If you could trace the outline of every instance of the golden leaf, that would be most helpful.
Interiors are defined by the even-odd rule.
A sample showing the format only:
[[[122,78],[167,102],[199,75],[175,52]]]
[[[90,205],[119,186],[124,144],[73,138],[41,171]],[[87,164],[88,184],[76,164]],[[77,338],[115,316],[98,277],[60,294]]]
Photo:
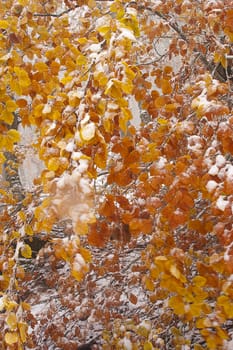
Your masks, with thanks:
[[[161,108],[166,105],[167,101],[166,97],[164,96],[160,96],[156,98],[154,102],[154,106],[157,108]]]
[[[6,109],[1,113],[0,119],[1,118],[2,121],[3,119],[5,123],[9,125],[13,125],[12,124],[14,120],[14,115]]]
[[[48,67],[46,63],[42,62],[36,62],[34,65],[34,69],[40,72],[46,72],[48,71]]]
[[[31,85],[31,81],[29,77],[27,72],[25,70],[18,67],[14,67],[14,71],[16,74],[19,80],[19,85],[22,87],[27,87]]]
[[[6,107],[7,111],[12,112],[14,112],[18,107],[18,106],[14,100],[7,100],[6,103]]]
[[[27,333],[28,325],[26,323],[22,322],[18,323],[18,328],[20,333],[20,337],[22,342],[25,343],[27,339]]]
[[[181,275],[180,271],[178,269],[175,265],[171,265],[169,269],[171,274],[175,277],[175,278],[180,279]]]
[[[164,95],[172,93],[173,90],[169,80],[163,79],[161,81],[161,87],[163,94],[166,94]]]
[[[15,313],[14,312],[10,312],[6,319],[6,322],[8,326],[10,329],[11,330],[15,330],[17,327],[17,318]]]
[[[87,58],[83,55],[79,55],[76,59],[76,64],[79,66],[85,65],[87,62]]]
[[[109,95],[111,97],[116,99],[120,99],[122,96],[121,82],[116,79],[111,79],[107,84],[107,86],[104,92],[106,94],[104,95]]]
[[[23,310],[28,311],[32,310],[31,309],[31,308],[30,304],[26,303],[27,302],[22,302],[21,305],[23,309]]]
[[[5,340],[6,344],[11,345],[18,342],[19,338],[18,337],[18,333],[16,332],[7,332],[5,335]]]
[[[207,317],[205,318],[201,318],[196,321],[196,327],[200,329],[208,328],[212,327],[212,323],[210,319]]]
[[[110,26],[101,26],[97,28],[97,30],[100,34],[104,36],[110,32]]]
[[[32,236],[34,232],[32,226],[28,224],[26,224],[25,227],[25,232],[26,234],[31,236],[31,234]]]
[[[10,138],[11,142],[15,143],[20,141],[20,134],[17,130],[13,129],[11,129],[8,131],[8,135],[7,133],[9,140]]]
[[[154,289],[155,287],[153,282],[151,278],[147,277],[145,279],[145,285],[146,289],[150,291],[154,291]]]
[[[171,307],[174,310],[175,314],[179,315],[180,316],[184,315],[185,311],[185,307],[182,297],[178,296],[174,296],[170,298],[168,303],[170,308]]]
[[[8,21],[4,20],[0,20],[0,28],[2,29],[6,29],[10,26],[9,25]]]
[[[200,287],[202,287],[206,284],[206,280],[207,281],[205,277],[201,276],[195,276],[192,281],[195,286]]]
[[[143,347],[143,350],[153,350],[154,349],[152,343],[148,341],[146,342],[145,343]]]
[[[31,248],[28,244],[24,244],[21,248],[20,250],[23,257],[26,258],[31,258],[32,256],[32,252]]]
[[[60,163],[59,159],[60,158],[54,157],[49,159],[48,164],[47,166],[49,171],[54,171],[58,170],[58,169],[60,165]]]

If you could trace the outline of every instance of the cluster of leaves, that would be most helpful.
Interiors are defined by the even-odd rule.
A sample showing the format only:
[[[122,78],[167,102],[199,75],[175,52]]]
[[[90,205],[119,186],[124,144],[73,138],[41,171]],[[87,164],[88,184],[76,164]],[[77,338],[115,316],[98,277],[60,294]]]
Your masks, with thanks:
[[[91,245],[103,248],[110,238],[120,240],[123,246],[140,235],[151,235],[151,240],[142,254],[142,261],[146,269],[141,277],[152,303],[163,302],[164,314],[172,311],[189,330],[198,329],[208,349],[220,349],[229,336],[225,328],[226,321],[233,317],[232,272],[233,261],[232,224],[233,206],[232,71],[233,13],[231,0],[217,1],[170,0],[166,1],[84,0],[48,1],[12,0],[0,2],[1,66],[0,70],[1,112],[0,160],[5,178],[10,180],[1,184],[0,281],[1,296],[0,309],[3,316],[3,331],[0,337],[1,345],[11,349],[22,349],[27,341],[26,314],[30,306],[19,298],[21,291],[18,281],[25,278],[24,268],[20,264],[20,254],[25,258],[31,258],[30,239],[42,232],[50,233],[55,223],[65,220],[67,227],[67,239],[54,239],[54,260],[64,259],[73,275],[79,282],[88,270],[91,259],[90,253],[82,246],[80,236],[86,234]],[[44,164],[44,169],[35,183],[35,189],[29,193],[21,188],[18,194],[11,181],[23,157],[19,145],[20,135],[16,128],[18,121],[24,126],[34,126],[39,134],[34,146]],[[117,327],[120,339],[111,345],[137,349],[137,340],[133,343],[125,336],[126,328]],[[163,345],[153,344],[152,333],[159,334],[159,330],[141,332],[140,324],[133,329],[145,338],[144,350]],[[185,343],[174,329],[175,348],[179,349]],[[135,126],[135,117],[140,119],[140,126]]]

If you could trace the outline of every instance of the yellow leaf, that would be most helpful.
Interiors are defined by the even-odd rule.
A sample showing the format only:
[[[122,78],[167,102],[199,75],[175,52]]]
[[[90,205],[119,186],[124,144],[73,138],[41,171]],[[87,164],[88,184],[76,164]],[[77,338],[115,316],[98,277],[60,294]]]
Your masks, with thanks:
[[[79,55],[76,60],[76,64],[79,66],[85,65],[87,62],[87,58],[83,55]]]
[[[0,164],[3,164],[6,160],[5,156],[4,156],[3,152],[0,152]],[[0,174],[2,171],[1,166],[0,168]]]
[[[174,296],[170,298],[168,303],[170,308],[171,307],[174,310],[175,314],[179,315],[180,316],[184,315],[185,311],[185,308],[183,300],[180,296]]]
[[[9,23],[5,20],[0,20],[0,28],[3,29],[7,29],[9,27]]]
[[[28,311],[32,310],[31,309],[31,305],[25,302],[22,302],[21,305],[23,309],[23,310]]]
[[[202,311],[202,304],[200,303],[194,303],[189,305],[189,310],[193,317],[199,317]]]
[[[157,122],[161,125],[167,125],[168,124],[168,120],[167,119],[159,118],[158,117]]]
[[[10,312],[6,319],[6,322],[8,326],[10,329],[11,330],[15,330],[17,327],[17,318],[15,313],[14,312]]]
[[[46,72],[48,71],[48,67],[46,63],[42,62],[36,62],[34,65],[34,69],[40,72]]]
[[[22,342],[25,343],[27,339],[27,331],[28,327],[26,323],[22,322],[18,323],[18,328],[20,333],[20,337]]]
[[[84,274],[80,271],[78,271],[73,269],[71,270],[71,274],[78,282],[82,281],[82,280],[84,276]]]
[[[78,38],[77,41],[79,44],[84,45],[88,43],[88,39],[84,37],[80,38]]]
[[[0,119],[1,118],[6,124],[11,125],[12,125],[12,124],[14,120],[14,115],[6,109],[1,113]]]
[[[14,67],[14,71],[16,74],[19,80],[19,85],[22,87],[27,87],[31,85],[31,80],[29,78],[28,74],[25,70],[18,67]]]
[[[28,244],[24,244],[21,248],[20,250],[23,257],[26,258],[31,258],[32,254],[32,252],[31,248]]]
[[[144,343],[143,350],[153,350],[154,349],[152,343],[148,341]]]
[[[153,282],[151,278],[147,277],[146,276],[145,283],[146,289],[150,291],[154,291],[154,289],[155,287]]]
[[[180,279],[181,275],[180,271],[178,269],[175,265],[171,265],[169,269],[171,274],[175,277],[175,278]]]
[[[126,75],[128,79],[132,81],[135,77],[136,75],[136,74],[129,66],[126,62],[123,62],[124,67],[125,65],[125,70],[124,70]]]
[[[89,250],[82,247],[80,247],[80,253],[86,262],[89,262],[87,263],[91,262],[92,258],[91,252]]]
[[[55,157],[53,157],[49,159],[48,164],[47,166],[49,171],[54,171],[58,170],[58,169],[60,165],[60,163],[59,158]]]
[[[18,106],[15,101],[11,100],[7,100],[6,103],[6,109],[10,112],[14,112],[18,107]]]
[[[98,81],[98,85],[102,87],[106,86],[106,85],[108,81],[108,79],[106,75],[102,72],[95,72],[94,74],[94,78],[97,83]]]
[[[110,26],[101,26],[97,28],[98,32],[103,36],[110,32]]]
[[[8,299],[7,301],[7,299],[5,300],[4,301],[4,305],[6,309],[6,310],[11,311],[15,309],[17,309],[15,308],[19,305],[17,303]]]
[[[34,233],[31,225],[27,224],[25,226],[25,232],[26,234],[31,236],[32,234],[33,236],[33,232]]]
[[[22,4],[20,5],[24,6],[28,5],[28,0],[18,0],[19,4]]]
[[[71,76],[66,76],[64,77],[60,80],[63,85],[65,85],[73,80],[73,77]]]
[[[111,79],[108,83],[106,88],[104,92],[105,94],[110,96],[111,97],[116,99],[120,99],[122,97],[121,82],[120,82],[116,79]]]
[[[131,94],[133,90],[134,86],[132,82],[128,79],[124,79],[126,80],[123,82],[121,82],[121,88],[123,92],[127,94]]]
[[[11,345],[18,342],[19,338],[18,340],[18,333],[16,332],[7,332],[5,335],[5,341],[7,345]]]
[[[195,276],[192,281],[195,286],[200,287],[202,287],[206,284],[206,280],[207,281],[205,277],[201,276]]]
[[[19,142],[20,140],[20,134],[17,130],[13,129],[10,129],[8,132],[8,137],[9,137],[11,141],[15,143],[15,142]]]

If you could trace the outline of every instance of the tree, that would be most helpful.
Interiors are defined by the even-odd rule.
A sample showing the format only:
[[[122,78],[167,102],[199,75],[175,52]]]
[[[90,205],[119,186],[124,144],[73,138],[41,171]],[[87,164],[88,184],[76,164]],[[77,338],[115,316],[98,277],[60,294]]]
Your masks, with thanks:
[[[0,0],[1,56],[1,114],[0,159],[8,184],[3,179],[1,187],[1,243],[0,278],[1,298],[0,304],[2,328],[1,341],[2,348],[13,349],[34,348],[38,345],[35,334],[40,325],[30,312],[30,305],[22,299],[24,287],[30,291],[31,270],[21,262],[32,257],[32,241],[38,237],[51,247],[44,259],[49,259],[56,277],[59,261],[63,259],[72,277],[63,282],[63,291],[80,287],[91,267],[100,276],[113,272],[122,283],[119,259],[128,247],[136,252],[138,242],[143,236],[144,244],[140,264],[126,265],[130,274],[128,282],[132,285],[139,279],[144,286],[150,302],[150,309],[142,309],[149,314],[133,318],[113,316],[113,304],[122,297],[119,293],[111,298],[104,315],[109,326],[103,334],[103,348],[136,349],[164,348],[165,341],[171,349],[180,349],[185,345],[193,349],[221,349],[229,338],[228,327],[233,315],[232,273],[233,269],[232,217],[233,207],[233,151],[232,82],[233,2],[229,0],[219,1],[170,0],[166,1],[84,0],[44,1],[14,0]],[[30,192],[19,186],[15,191],[12,179],[22,161],[24,152],[20,146],[20,134],[15,127],[16,120],[23,125],[36,128],[37,141],[32,145],[44,163],[44,168]],[[117,248],[111,258],[99,258],[102,268],[93,264],[91,255],[92,247],[103,249],[111,240]],[[75,349],[75,344],[61,336],[64,329],[52,325],[46,332],[61,349]],[[91,304],[96,321],[101,317],[97,305]],[[137,306],[137,296],[130,292],[129,301]],[[56,225],[62,227],[63,235],[57,235]],[[135,126],[135,117],[140,118],[140,126]],[[66,301],[70,308],[75,308],[71,301]],[[50,279],[53,286],[57,277]]]

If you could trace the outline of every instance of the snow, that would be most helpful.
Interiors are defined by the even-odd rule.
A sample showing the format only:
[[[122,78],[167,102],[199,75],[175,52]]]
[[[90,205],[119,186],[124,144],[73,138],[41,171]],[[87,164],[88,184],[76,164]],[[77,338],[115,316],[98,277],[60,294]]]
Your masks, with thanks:
[[[233,181],[233,165],[229,164],[228,165],[226,169],[227,173],[226,176],[227,174],[227,180],[229,181]]]
[[[43,110],[42,109],[42,114],[49,114],[51,112],[52,108],[51,109],[51,104],[47,103],[46,105],[45,103]]]
[[[90,186],[89,179],[85,178],[81,178],[80,180],[80,184],[79,182],[82,192],[85,194],[90,194],[92,190],[92,188],[90,188]]]
[[[123,341],[124,349],[127,350],[132,350],[133,349],[132,344],[130,340],[131,339],[129,339],[125,337],[124,336]]]
[[[202,141],[201,137],[196,135],[193,135],[188,137],[188,149],[194,152],[198,152],[203,148]]]
[[[206,186],[206,187],[208,191],[209,193],[210,191],[210,193],[214,191],[218,185],[218,183],[216,181],[212,180],[210,180],[210,182],[209,180]]]
[[[73,262],[73,267],[76,271],[80,271],[82,268],[86,266],[86,262],[85,261],[81,255],[82,254],[76,254]]]
[[[212,176],[216,176],[218,174],[219,170],[220,169],[216,166],[218,165],[214,165],[209,169],[208,174]]]
[[[151,330],[151,323],[149,321],[143,320],[140,324],[139,326],[144,328],[149,331]]]
[[[65,150],[68,152],[73,152],[75,147],[74,141],[73,140],[69,142],[66,146]]]
[[[84,173],[88,168],[89,163],[87,159],[80,159],[79,162],[79,166],[78,164],[77,169],[80,173]],[[74,152],[77,153],[79,152]],[[73,159],[73,154],[72,157]]]
[[[228,199],[225,199],[225,196],[221,195],[217,200],[216,204],[217,208],[221,210],[222,211],[224,211],[229,203]]]
[[[160,157],[158,161],[156,163],[156,167],[159,169],[163,169],[165,166],[167,162],[166,158],[162,157]]]
[[[219,168],[223,167],[225,165],[226,161],[225,157],[221,155],[217,155],[216,160],[216,166]]]
[[[227,247],[225,252],[224,255],[224,259],[225,261],[229,261],[231,257],[230,258],[229,252],[231,249],[233,245],[233,242],[231,242],[231,244]]]
[[[233,339],[229,340],[231,341],[225,341],[227,340],[224,341],[223,350],[232,350],[233,348]]]
[[[126,28],[119,28],[121,32],[121,33],[118,37],[117,39],[120,40],[118,39],[126,38],[132,41],[136,42],[136,39],[132,31]]]
[[[0,313],[3,309],[4,311],[5,305],[5,299],[3,295],[1,298],[0,296]]]

